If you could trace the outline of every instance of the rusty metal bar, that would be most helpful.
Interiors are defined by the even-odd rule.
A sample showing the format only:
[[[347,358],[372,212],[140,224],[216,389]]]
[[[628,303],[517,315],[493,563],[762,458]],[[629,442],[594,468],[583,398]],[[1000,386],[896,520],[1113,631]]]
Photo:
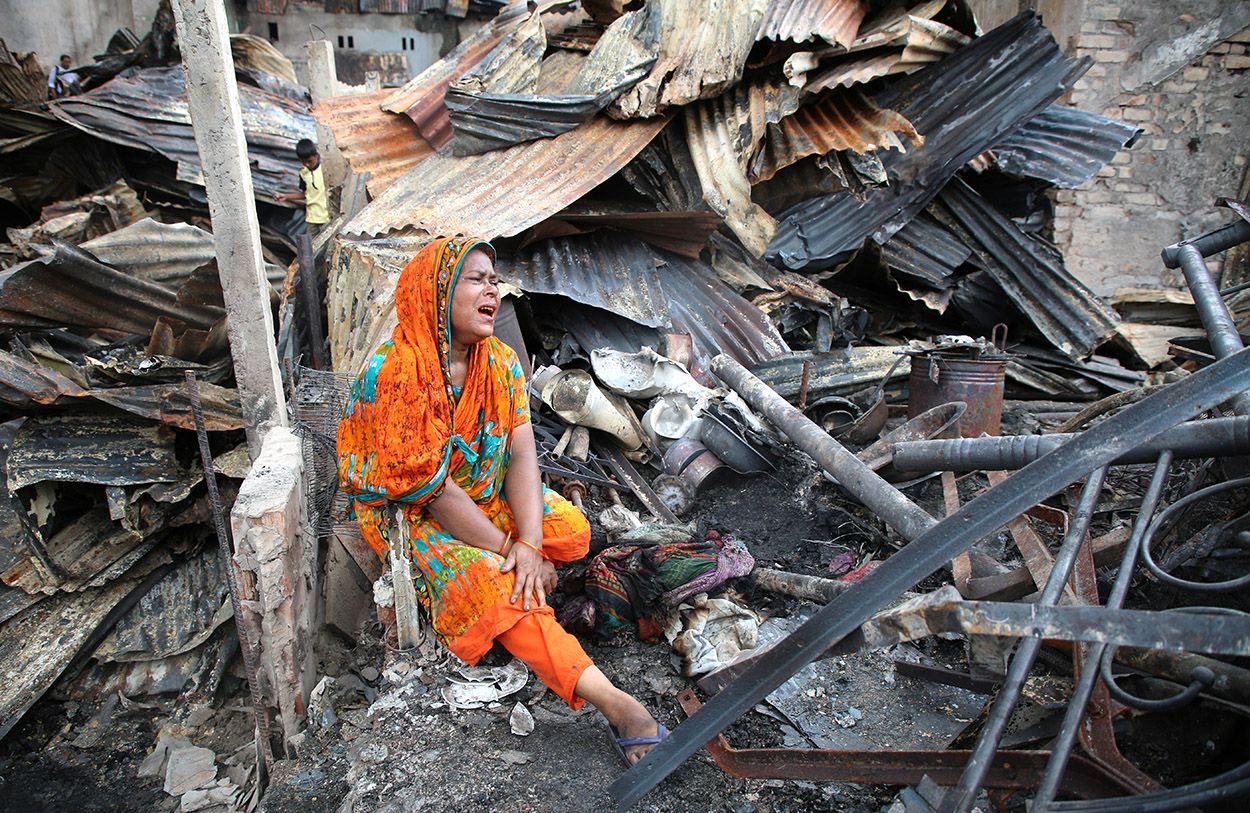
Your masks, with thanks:
[[[944,813],[967,813],[975,803],[994,755],[1042,644],[1040,635],[1023,639],[1011,661],[1008,673],[979,736],[973,755],[969,759],[955,789],[945,797],[939,809]],[[1065,587],[1081,546],[1086,543],[1086,535],[1107,471],[1105,465],[1089,476],[1083,489],[1078,506],[1037,604],[1041,607],[1056,605]]]
[[[1113,416],[969,502],[954,515],[942,520],[880,565],[855,588],[838,597],[771,650],[769,658],[752,666],[740,679],[709,701],[702,712],[682,725],[612,784],[609,791],[621,810],[628,809],[697,750],[791,676],[851,632],[893,599],[939,568],[980,539],[1000,528],[1005,519],[1023,512],[1079,478],[1107,464],[1135,446],[1250,387],[1250,352],[1245,351],[1213,364],[1176,383],[1167,386]]]
[[[724,355],[718,355],[711,362],[711,371],[723,380],[753,408],[760,412],[801,449],[809,455],[846,490],[877,514],[883,521],[909,541],[916,538],[936,524],[936,520],[872,470],[822,429],[734,360]]]
[[[927,774],[940,784],[950,785],[955,782],[970,752],[965,750],[920,750],[916,751],[791,749],[784,748],[738,749],[732,748],[723,735],[718,735],[705,745],[722,770],[734,776],[745,778],[778,778],[824,782],[841,781],[896,785],[917,783]],[[1047,751],[1000,751],[986,775],[985,787],[1024,790],[1034,787],[1047,758]],[[1086,759],[1075,757],[1067,790],[1080,797],[1095,798],[1127,791]],[[678,699],[685,713],[693,719],[702,707],[693,690],[687,689],[678,694]]]
[[[1105,647],[1105,643],[1095,643],[1088,648],[1082,661],[1080,673],[1058,734],[1051,750],[1051,756],[1034,798],[1035,809],[1042,812],[1055,799],[1081,725],[1081,721],[1098,677],[1097,664],[1101,661]],[[1166,484],[1172,458],[1170,452],[1163,452],[1158,459],[1152,479],[1143,497],[1142,505],[1134,524],[1132,534],[1123,555],[1119,571],[1106,602],[1107,609],[1121,607],[1129,587],[1137,555],[1146,530]]]
[[[219,492],[200,399],[197,379],[194,371],[186,371],[185,378],[187,392],[196,429],[205,482],[222,565],[225,570],[247,683],[255,717],[258,758],[258,780],[263,789],[271,770],[273,757],[269,740],[270,722],[269,711],[261,697],[258,680],[258,668],[255,651],[243,618],[240,593],[232,544],[225,524],[224,511]]]

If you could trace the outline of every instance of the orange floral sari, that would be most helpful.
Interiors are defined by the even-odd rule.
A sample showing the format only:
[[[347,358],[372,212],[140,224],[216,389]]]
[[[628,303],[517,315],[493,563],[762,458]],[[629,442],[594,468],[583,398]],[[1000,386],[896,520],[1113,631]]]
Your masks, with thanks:
[[[354,512],[365,540],[384,559],[389,547],[388,502],[398,502],[406,517],[417,592],[441,640],[460,658],[473,664],[489,650],[494,640],[527,613],[552,613],[548,606],[525,611],[509,603],[515,575],[500,573],[501,556],[452,539],[426,510],[451,476],[501,531],[517,531],[503,492],[513,429],[530,421],[526,384],[515,352],[494,336],[471,346],[464,388],[458,393],[452,383],[450,367],[450,301],[464,259],[474,248],[495,256],[489,242],[458,239],[439,239],[425,246],[402,271],[395,294],[398,323],[389,342],[381,344],[352,388],[337,438],[340,486],[352,497]],[[549,560],[567,561],[585,554],[590,534],[588,522],[568,501],[544,489],[543,549]]]

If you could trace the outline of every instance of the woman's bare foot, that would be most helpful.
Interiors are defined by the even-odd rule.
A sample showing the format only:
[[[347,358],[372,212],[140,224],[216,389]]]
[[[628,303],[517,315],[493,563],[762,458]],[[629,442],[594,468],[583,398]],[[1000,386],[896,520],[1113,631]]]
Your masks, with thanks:
[[[615,730],[617,738],[638,737],[656,737],[659,732],[659,726],[648,710],[638,700],[614,686],[596,666],[592,665],[585,670],[575,686],[575,694],[593,704],[604,716]],[[624,750],[628,761],[633,765],[655,746],[655,742],[642,745],[626,746]]]

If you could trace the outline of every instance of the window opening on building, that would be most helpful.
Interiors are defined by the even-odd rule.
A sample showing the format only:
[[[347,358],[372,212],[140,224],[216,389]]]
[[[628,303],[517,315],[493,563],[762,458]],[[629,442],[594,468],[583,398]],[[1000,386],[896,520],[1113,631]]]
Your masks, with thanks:
[[[268,39],[272,42],[279,42],[279,30],[277,22],[268,22]]]

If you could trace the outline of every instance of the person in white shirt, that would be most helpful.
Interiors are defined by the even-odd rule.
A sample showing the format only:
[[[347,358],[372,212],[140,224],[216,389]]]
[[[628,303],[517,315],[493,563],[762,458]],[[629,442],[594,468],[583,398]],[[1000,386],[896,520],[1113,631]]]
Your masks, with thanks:
[[[71,68],[71,57],[67,54],[62,54],[57,65],[53,66],[48,78],[48,98],[53,99],[77,93],[79,89],[79,77]]]

